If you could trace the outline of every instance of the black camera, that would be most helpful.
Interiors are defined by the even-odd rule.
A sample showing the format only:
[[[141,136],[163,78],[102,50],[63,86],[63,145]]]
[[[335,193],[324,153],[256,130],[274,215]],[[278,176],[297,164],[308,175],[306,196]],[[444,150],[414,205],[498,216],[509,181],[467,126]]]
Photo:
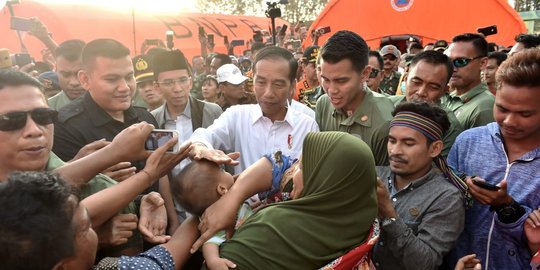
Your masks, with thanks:
[[[266,3],[268,7],[265,13],[265,15],[269,18],[274,18],[281,17],[281,9],[276,5],[279,3],[275,2],[266,2]]]

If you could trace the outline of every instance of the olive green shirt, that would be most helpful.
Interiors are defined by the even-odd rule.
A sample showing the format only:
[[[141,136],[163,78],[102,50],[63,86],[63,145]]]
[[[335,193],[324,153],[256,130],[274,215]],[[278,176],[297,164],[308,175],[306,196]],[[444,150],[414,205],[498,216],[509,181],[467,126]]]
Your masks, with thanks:
[[[360,137],[372,150],[375,160],[377,166],[383,166],[389,164],[387,149],[387,143],[389,128],[389,124],[392,118],[393,105],[388,98],[380,96],[376,96],[368,89],[366,89],[364,98],[359,106],[349,118],[346,113],[335,109],[332,105],[327,94],[322,95],[317,102],[316,107],[316,119],[321,131],[343,131]]]
[[[481,83],[466,93],[460,96],[454,91],[448,95],[444,96],[442,100],[442,104],[451,110],[452,110],[464,129],[465,130],[476,127],[485,125],[494,121],[493,115],[494,97],[488,90],[488,86],[484,83]]]
[[[117,184],[117,182],[109,177],[102,174],[98,174],[88,182],[85,187],[81,188],[79,195],[81,200],[93,194]],[[127,248],[134,247],[142,247],[142,237],[138,230],[135,230],[133,236],[129,238],[127,243],[114,247],[106,248],[107,253],[116,254],[116,252]],[[60,159],[57,155],[50,151],[49,159],[46,166],[46,171],[51,171],[62,166],[66,164],[65,162]],[[127,206],[121,210],[119,214],[137,214],[137,210],[134,203],[132,202]]]
[[[463,130],[463,128],[453,112],[449,109],[443,106],[440,108],[444,109],[447,114],[450,124],[449,128],[444,135],[443,140],[443,149],[441,153],[442,156],[447,157],[449,153],[451,148],[457,137]],[[406,96],[392,96],[388,98],[394,103],[394,106],[396,106],[403,102],[406,102]]]
[[[70,103],[71,103],[72,100],[66,95],[64,91],[61,91],[55,95],[51,97],[47,100],[49,108],[53,109],[57,111],[64,106]]]
[[[398,72],[397,71],[393,71],[391,75],[387,77],[384,75],[379,87],[382,91],[381,93],[384,93],[390,95],[395,95],[396,92],[399,85],[400,79],[402,75]]]

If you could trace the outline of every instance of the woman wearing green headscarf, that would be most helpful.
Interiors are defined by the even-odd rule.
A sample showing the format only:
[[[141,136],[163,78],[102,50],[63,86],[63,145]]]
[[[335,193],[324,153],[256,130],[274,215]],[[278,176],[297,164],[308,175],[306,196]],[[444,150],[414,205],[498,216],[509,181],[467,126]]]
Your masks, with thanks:
[[[318,269],[366,240],[371,226],[377,214],[376,189],[376,177],[374,160],[371,150],[363,141],[349,134],[340,132],[308,133],[303,145],[302,170],[304,186],[299,199],[275,204],[266,207],[252,216],[237,230],[232,238],[220,246],[220,257],[229,259],[237,265],[236,269]]]

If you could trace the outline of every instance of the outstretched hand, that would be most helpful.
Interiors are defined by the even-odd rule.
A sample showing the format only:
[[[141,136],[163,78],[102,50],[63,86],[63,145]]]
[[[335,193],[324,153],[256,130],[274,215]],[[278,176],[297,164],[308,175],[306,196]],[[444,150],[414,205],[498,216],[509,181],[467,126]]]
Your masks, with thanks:
[[[226,154],[222,151],[208,148],[198,143],[195,143],[189,154],[192,159],[197,160],[205,159],[215,163],[219,165],[224,164],[229,164],[235,166],[239,164],[237,160],[240,156],[240,152],[235,152]]]
[[[141,200],[140,211],[140,218],[138,227],[144,238],[148,243],[159,244],[165,243],[170,240],[171,236],[165,234],[167,226],[167,213],[165,208],[164,201],[160,194],[156,192],[151,192],[151,193],[144,195]]]

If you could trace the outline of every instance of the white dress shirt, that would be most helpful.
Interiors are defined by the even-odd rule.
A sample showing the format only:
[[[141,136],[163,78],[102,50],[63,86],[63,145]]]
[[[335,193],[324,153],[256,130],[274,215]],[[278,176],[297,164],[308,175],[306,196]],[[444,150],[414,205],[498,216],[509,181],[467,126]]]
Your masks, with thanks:
[[[269,118],[263,116],[262,110],[258,104],[247,104],[245,105],[235,105],[226,110],[212,125],[205,129],[201,128],[197,129],[191,137],[191,141],[205,144],[207,147],[227,151],[240,152],[239,165],[235,167],[235,173],[239,173],[258,160],[265,154],[273,153],[279,150],[285,155],[289,155],[293,158],[299,158],[302,148],[303,140],[308,132],[318,132],[319,128],[315,120],[303,113],[298,112],[293,109],[289,108],[284,120],[272,122]]]
[[[290,108],[291,108],[296,111],[301,112],[309,116],[314,119],[315,119],[315,111],[306,105],[297,101],[293,99],[292,99],[290,103]]]

